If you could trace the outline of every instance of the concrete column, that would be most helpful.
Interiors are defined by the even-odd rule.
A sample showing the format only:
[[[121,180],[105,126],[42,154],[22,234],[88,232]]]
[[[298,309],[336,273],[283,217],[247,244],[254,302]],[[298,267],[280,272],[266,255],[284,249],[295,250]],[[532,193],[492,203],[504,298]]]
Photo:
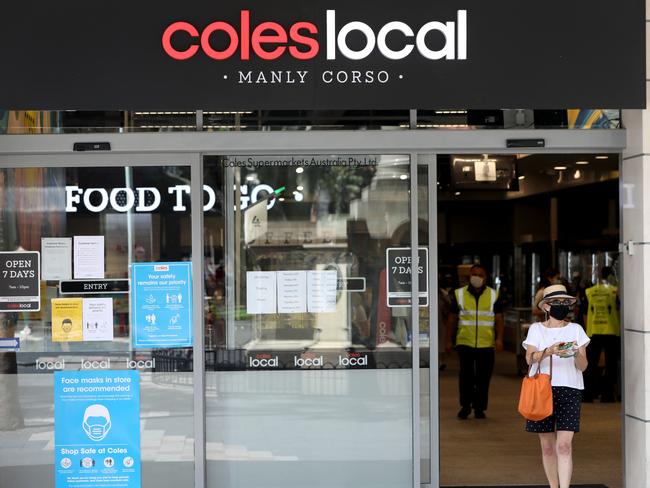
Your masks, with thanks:
[[[624,351],[623,357],[625,376],[624,386],[625,404],[624,414],[625,486],[631,488],[650,486],[650,245],[633,245],[633,253],[624,250],[622,257],[623,277],[623,328],[622,335]],[[621,186],[622,226],[621,241],[650,242],[650,110],[631,110],[623,112],[623,119],[628,135],[627,148],[623,156]],[[650,86],[646,80],[646,87]]]

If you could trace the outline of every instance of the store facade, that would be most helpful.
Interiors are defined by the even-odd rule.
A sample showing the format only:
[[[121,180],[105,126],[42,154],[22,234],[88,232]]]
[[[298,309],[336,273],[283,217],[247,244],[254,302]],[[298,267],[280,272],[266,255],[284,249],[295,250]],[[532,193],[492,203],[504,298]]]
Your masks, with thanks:
[[[631,111],[629,130],[371,131],[250,132],[7,136],[0,137],[3,202],[2,241],[9,289],[31,290],[28,296],[7,290],[2,300],[3,340],[8,340],[2,380],[6,428],[29,433],[2,461],[2,478],[18,486],[66,486],[75,477],[108,477],[101,482],[141,486],[304,486],[349,486],[439,486],[438,377],[428,373],[440,350],[437,331],[437,241],[437,156],[450,153],[474,168],[486,163],[495,170],[493,184],[512,185],[518,176],[509,158],[521,153],[625,153],[622,165],[622,210],[623,241],[645,242],[642,209],[644,144],[636,144],[645,119]],[[645,107],[642,5],[624,12],[603,3],[584,10],[594,22],[613,14],[639,28],[621,29],[622,44],[608,47],[616,54],[628,43],[639,48],[612,60],[611,71],[584,87],[585,72],[601,63],[602,51],[528,34],[532,53],[567,51],[568,63],[550,55],[543,71],[565,69],[566,84],[557,87],[524,66],[506,82],[502,76],[478,93],[470,82],[473,75],[528,51],[504,53],[498,60],[478,50],[482,19],[509,11],[507,1],[495,15],[482,11],[481,2],[429,12],[390,11],[390,17],[362,22],[366,9],[311,10],[298,19],[287,1],[280,13],[235,9],[216,19],[199,9],[190,16],[169,15],[167,3],[157,11],[163,18],[149,24],[162,57],[140,67],[127,55],[137,83],[122,90],[110,89],[110,77],[97,85],[105,108],[293,108],[438,106]],[[98,95],[83,90],[116,68],[108,64],[80,75],[76,81],[36,92],[8,84],[3,107],[95,108]],[[646,450],[645,391],[636,377],[626,384],[625,453],[627,486],[646,486],[637,471]],[[624,246],[624,314],[644,324],[644,304],[636,271],[643,247]],[[114,383],[113,372],[125,382],[138,382],[138,398],[64,389],[75,382]],[[36,290],[16,268],[25,267],[24,251],[39,251]],[[252,57],[271,61],[288,53],[280,72],[238,68]],[[78,429],[84,445],[118,450],[113,454],[76,450],[63,440],[70,429]],[[625,369],[637,372],[644,351],[625,348]],[[92,408],[77,419],[74,406],[84,402],[105,405],[114,415]],[[432,79],[413,81],[431,61],[438,63]],[[94,46],[128,52],[98,33]],[[518,26],[543,32],[547,25],[543,16]],[[63,70],[80,52],[51,61],[55,71]],[[299,60],[310,63],[312,79],[291,64]],[[564,28],[571,26],[571,14],[557,4]],[[197,82],[196,90],[179,90],[188,76]],[[93,417],[103,418],[97,431],[83,427]],[[119,431],[138,419],[141,433]],[[441,35],[444,43],[433,46],[430,34]],[[189,262],[192,276],[176,274]],[[113,322],[103,328],[85,317]],[[397,47],[394,36],[414,39]],[[503,160],[486,161],[485,155],[503,155]],[[213,62],[225,66],[217,79]],[[253,27],[263,20],[271,33]],[[429,82],[441,85],[430,97]],[[367,59],[376,66],[357,69]]]

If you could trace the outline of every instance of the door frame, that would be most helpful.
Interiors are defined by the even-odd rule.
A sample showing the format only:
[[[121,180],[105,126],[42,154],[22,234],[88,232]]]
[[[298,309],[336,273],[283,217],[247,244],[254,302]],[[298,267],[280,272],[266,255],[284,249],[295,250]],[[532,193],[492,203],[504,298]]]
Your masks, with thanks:
[[[123,166],[127,163],[134,166],[191,166],[191,194],[202,195],[203,181],[203,156],[214,155],[344,154],[410,154],[410,195],[418,195],[418,165],[428,165],[429,258],[431,263],[437,264],[437,246],[432,243],[437,233],[436,154],[515,153],[621,153],[626,146],[626,130],[527,130],[476,130],[470,131],[436,130],[318,131],[185,132],[128,134],[0,135],[0,167]],[[429,436],[431,482],[423,486],[420,482],[420,384],[419,347],[412,347],[412,419],[413,487],[440,487],[439,456],[434,455],[434,446],[439,446],[439,394],[437,368],[431,366],[437,364],[437,334],[430,334],[429,362],[430,366]],[[194,476],[196,488],[206,488],[205,429],[205,361],[194,361],[194,430],[195,442]],[[193,315],[203,318],[203,273],[196,270],[203,270],[203,200],[195,197],[191,202],[193,285]],[[410,198],[410,230],[413,262],[417,260],[418,238],[418,198]],[[431,266],[429,277],[430,298],[429,303],[430,331],[437,320],[437,274]],[[413,266],[411,311],[413,339],[419,337],[419,315],[416,270]],[[203,320],[194,320],[194,357],[204,357]],[[79,152],[72,149],[77,142],[109,142],[111,151]],[[509,147],[507,140],[543,141],[543,147]]]

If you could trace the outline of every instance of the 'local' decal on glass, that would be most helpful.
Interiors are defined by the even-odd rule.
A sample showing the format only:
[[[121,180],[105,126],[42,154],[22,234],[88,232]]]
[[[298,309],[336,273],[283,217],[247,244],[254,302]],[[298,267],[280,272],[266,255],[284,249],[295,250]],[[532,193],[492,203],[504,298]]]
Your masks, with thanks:
[[[71,371],[54,373],[55,439],[55,472],[56,488],[141,488],[140,444],[140,399],[138,371],[98,371],[88,372]]]
[[[192,346],[192,290],[191,283],[192,277],[191,262],[173,262],[171,263],[133,263],[131,276],[133,339],[133,348],[167,348]]]

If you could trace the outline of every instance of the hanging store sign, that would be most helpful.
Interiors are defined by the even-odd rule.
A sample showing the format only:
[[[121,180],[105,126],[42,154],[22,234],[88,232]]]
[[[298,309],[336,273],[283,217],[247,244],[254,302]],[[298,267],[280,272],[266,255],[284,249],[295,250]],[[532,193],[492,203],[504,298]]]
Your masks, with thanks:
[[[40,310],[40,252],[0,252],[0,312],[12,312],[29,311],[34,312]]]
[[[512,0],[443,0],[432,2],[317,0],[306,2],[295,0],[213,2],[164,0],[101,2],[68,0],[65,5],[39,0],[35,2],[7,2],[0,23],[0,53],[5,71],[21,73],[20,77],[0,78],[0,107],[15,109],[193,110],[312,109],[397,109],[443,107],[494,108],[507,107],[578,107],[645,108],[645,16],[643,0],[616,2],[609,0],[547,0],[543,5]],[[599,42],[594,26],[607,26],[607,42]],[[43,46],[52,46],[53,27],[56,43],[45,52]]]

